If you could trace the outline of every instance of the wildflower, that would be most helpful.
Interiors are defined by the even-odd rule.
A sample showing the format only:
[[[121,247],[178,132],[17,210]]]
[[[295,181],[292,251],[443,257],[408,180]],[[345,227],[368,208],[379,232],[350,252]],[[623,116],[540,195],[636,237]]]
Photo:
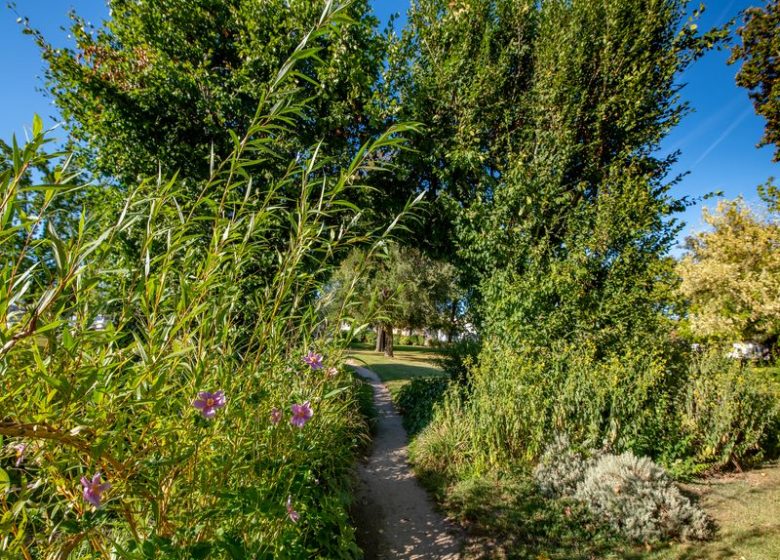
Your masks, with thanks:
[[[202,416],[208,419],[213,418],[216,414],[216,410],[225,406],[226,400],[224,396],[224,392],[220,390],[213,393],[202,391],[198,393],[198,399],[194,400],[192,404],[196,409],[200,410]]]
[[[293,509],[291,501],[291,496],[288,496],[286,504],[287,513],[290,520],[295,523],[299,520],[300,516],[298,512]]]
[[[270,420],[272,424],[277,425],[281,420],[283,415],[282,411],[278,408],[274,407],[271,412],[270,416]]]
[[[311,367],[312,370],[318,370],[323,368],[323,355],[310,351],[303,359],[304,362]]]
[[[327,371],[327,376],[330,378],[334,378],[338,375],[339,371],[336,367],[329,367]]]
[[[24,460],[25,456],[28,446],[24,443],[19,443],[12,446],[16,453],[16,460],[14,464],[18,469],[21,465]]]
[[[101,473],[99,472],[92,477],[91,481],[86,477],[81,477],[81,484],[83,488],[83,499],[97,508],[101,507],[102,494],[112,486],[108,482],[102,483],[101,480]]]
[[[310,420],[313,415],[309,400],[301,404],[294,404],[291,406],[292,416],[290,423],[295,426],[301,428]]]

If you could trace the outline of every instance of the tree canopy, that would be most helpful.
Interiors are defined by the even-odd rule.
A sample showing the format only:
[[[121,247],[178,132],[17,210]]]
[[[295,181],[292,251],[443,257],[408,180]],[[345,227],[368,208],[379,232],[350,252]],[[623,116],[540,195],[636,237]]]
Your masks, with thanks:
[[[411,329],[454,329],[460,314],[456,272],[452,264],[432,259],[417,249],[401,246],[395,243],[374,254],[357,248],[342,263],[331,279],[329,289],[330,308],[339,315],[345,304],[349,304],[350,315],[357,324],[368,323],[375,325],[377,333],[377,350],[393,356],[393,330],[398,328]]]
[[[730,61],[742,63],[736,78],[737,84],[749,91],[757,114],[766,118],[765,133],[759,145],[775,145],[774,161],[780,161],[780,0],[768,0],[763,7],[751,7],[744,11],[744,25],[737,31],[742,42],[734,47]]]
[[[679,230],[673,216],[686,202],[668,194],[675,178],[667,176],[676,156],[658,157],[658,144],[688,109],[679,99],[676,77],[706,49],[724,38],[723,30],[700,34],[684,2],[587,1],[421,0],[414,4],[398,48],[397,79],[401,117],[425,123],[429,133],[413,140],[415,150],[405,161],[409,180],[430,189],[437,220],[444,223],[433,243],[449,243],[472,293],[485,330],[515,342],[569,338],[580,333],[601,333],[613,340],[653,324],[673,283],[671,267],[664,255]]]
[[[703,210],[703,219],[711,229],[692,236],[687,240],[688,253],[680,261],[678,269],[682,278],[681,291],[690,303],[690,330],[699,338],[713,338],[732,342],[739,341],[773,342],[780,333],[780,206],[778,206],[777,189],[769,183],[759,190],[766,205],[762,212],[753,209],[741,198],[719,202],[714,212]]]
[[[322,16],[322,3],[305,0],[273,0],[261,2],[242,0],[115,0],[110,3],[111,18],[97,31],[74,13],[72,31],[77,46],[73,49],[54,49],[41,34],[34,32],[48,66],[46,71],[47,87],[67,124],[71,137],[84,152],[93,170],[127,183],[140,175],[177,172],[191,180],[207,177],[212,154],[217,161],[232,151],[231,133],[241,137],[256,115],[259,104],[279,70]],[[297,98],[309,100],[293,131],[278,130],[275,143],[281,161],[286,162],[323,141],[323,151],[346,160],[379,129],[373,119],[374,88],[383,60],[382,38],[373,31],[377,22],[366,0],[355,0],[336,13],[333,19],[352,22],[317,37],[306,48],[319,49],[316,55],[301,61],[296,68],[298,75],[291,87],[298,88]]]

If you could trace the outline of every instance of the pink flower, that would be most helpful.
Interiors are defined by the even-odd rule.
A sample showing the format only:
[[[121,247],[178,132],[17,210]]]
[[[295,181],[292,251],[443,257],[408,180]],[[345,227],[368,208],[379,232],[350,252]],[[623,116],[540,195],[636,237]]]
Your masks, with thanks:
[[[14,464],[15,467],[20,467],[24,460],[28,445],[24,443],[19,443],[12,446],[16,453],[16,460]]]
[[[107,482],[101,484],[101,473],[98,472],[92,477],[91,481],[86,477],[81,477],[81,484],[83,488],[83,499],[97,508],[101,507],[102,494],[112,486]]]
[[[312,370],[318,370],[323,368],[323,355],[310,351],[303,359],[304,362],[311,367]]]
[[[292,416],[290,423],[298,428],[302,428],[311,418],[313,414],[310,404],[310,401],[307,401],[302,404],[294,404],[291,406]]]
[[[298,512],[293,509],[291,501],[291,496],[288,497],[286,504],[287,513],[290,520],[295,523],[299,520],[300,516]]]
[[[213,393],[202,391],[198,393],[198,398],[192,402],[193,406],[200,411],[202,416],[207,419],[213,418],[216,414],[216,410],[225,406],[226,400],[224,396],[224,392],[220,390]]]
[[[330,378],[334,378],[338,375],[339,371],[336,367],[329,367],[327,371],[327,376]]]
[[[274,407],[271,412],[270,416],[270,420],[272,424],[277,425],[281,420],[283,415],[282,411],[278,408]]]

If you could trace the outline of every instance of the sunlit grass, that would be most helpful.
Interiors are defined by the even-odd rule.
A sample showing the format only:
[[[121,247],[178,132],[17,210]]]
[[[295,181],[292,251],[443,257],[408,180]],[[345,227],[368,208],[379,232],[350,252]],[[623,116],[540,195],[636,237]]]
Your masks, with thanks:
[[[414,378],[419,377],[442,376],[447,375],[434,361],[438,356],[436,349],[426,347],[410,346],[396,346],[394,350],[394,358],[388,358],[382,353],[373,352],[373,346],[363,343],[352,344],[349,357],[356,363],[374,371],[388,387],[393,395],[404,385]]]
[[[766,467],[738,475],[715,479],[690,486],[691,491],[701,495],[700,505],[718,522],[719,530],[712,542],[687,545],[673,545],[664,550],[647,555],[645,560],[703,560],[727,558],[758,560],[780,558],[780,466],[773,464]]]

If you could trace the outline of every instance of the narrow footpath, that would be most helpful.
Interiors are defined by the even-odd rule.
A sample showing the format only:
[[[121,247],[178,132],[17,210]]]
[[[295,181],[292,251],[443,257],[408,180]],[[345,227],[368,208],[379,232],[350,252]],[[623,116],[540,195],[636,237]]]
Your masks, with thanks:
[[[459,530],[445,519],[435,510],[433,502],[414,476],[407,462],[407,435],[402,425],[401,418],[394,408],[389,391],[372,370],[352,365],[360,376],[370,383],[374,392],[374,401],[378,414],[376,434],[370,456],[357,467],[359,480],[353,514],[356,520],[358,542],[365,553],[365,560],[423,560],[460,560],[461,539]]]

